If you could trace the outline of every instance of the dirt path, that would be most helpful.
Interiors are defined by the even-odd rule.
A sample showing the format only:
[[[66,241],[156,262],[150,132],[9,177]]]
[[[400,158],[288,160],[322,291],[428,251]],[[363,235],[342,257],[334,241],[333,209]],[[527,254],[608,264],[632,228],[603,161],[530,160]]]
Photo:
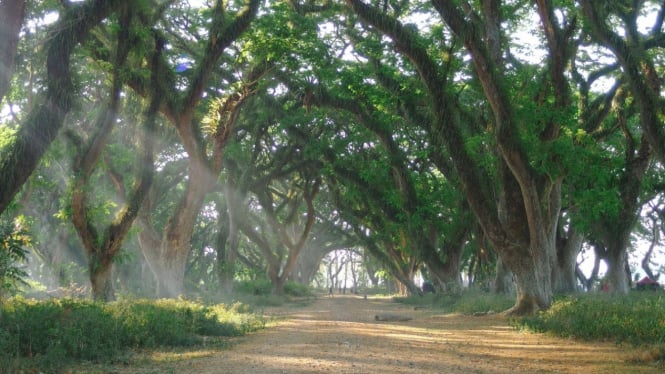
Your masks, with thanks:
[[[231,349],[183,362],[170,362],[174,372],[201,373],[419,373],[656,373],[661,371],[653,367],[626,363],[629,354],[612,343],[584,343],[515,331],[501,316],[486,316],[480,317],[438,314],[430,310],[419,310],[384,299],[367,299],[348,297],[321,298],[304,308],[284,307],[266,311],[279,319],[276,326],[237,340]],[[391,313],[414,318],[405,322],[377,322],[373,317],[380,313]]]

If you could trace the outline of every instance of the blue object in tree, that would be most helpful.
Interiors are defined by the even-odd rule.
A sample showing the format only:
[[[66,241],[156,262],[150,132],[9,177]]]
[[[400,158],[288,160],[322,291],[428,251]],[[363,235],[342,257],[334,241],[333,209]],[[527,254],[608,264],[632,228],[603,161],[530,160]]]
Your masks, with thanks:
[[[177,73],[181,73],[187,70],[191,67],[191,64],[188,62],[178,64],[175,68],[175,72]]]
[[[184,72],[192,67],[192,63],[191,61],[186,54],[180,54],[177,61],[182,61],[176,65],[175,70],[176,73],[180,73]]]

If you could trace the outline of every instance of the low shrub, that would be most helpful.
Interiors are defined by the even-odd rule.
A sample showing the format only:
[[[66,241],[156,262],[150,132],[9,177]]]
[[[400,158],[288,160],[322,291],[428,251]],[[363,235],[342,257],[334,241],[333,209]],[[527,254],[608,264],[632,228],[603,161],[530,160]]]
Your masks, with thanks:
[[[5,342],[0,344],[7,347],[0,352],[0,365],[18,361],[22,358],[33,358],[32,364],[48,371],[58,371],[62,362],[70,360],[84,360],[95,361],[115,356],[121,349],[119,342],[120,335],[111,315],[102,305],[88,301],[65,299],[38,302],[16,298],[4,303],[0,323],[0,330],[6,331]]]
[[[197,335],[197,323],[202,317],[202,310],[203,306],[188,302],[177,300],[163,299],[159,300],[139,300],[123,301],[109,305],[113,311],[115,319],[120,325],[123,337],[123,345],[130,347],[185,346],[194,345],[200,341]]]
[[[96,362],[110,361],[130,349],[141,348],[189,346],[199,343],[204,336],[211,337],[237,336],[265,327],[265,321],[240,303],[229,307],[223,304],[209,305],[183,300],[127,300],[104,304],[86,300],[58,299],[38,301],[15,298],[6,302],[2,307],[0,322],[0,367],[15,368],[18,362],[22,370],[33,367],[39,371],[56,372],[61,370],[60,363],[85,360]]]
[[[454,313],[472,314],[479,312],[489,312],[487,311],[500,312],[505,311],[514,305],[515,299],[513,296],[496,294],[487,292],[469,290],[462,292],[448,293],[426,294],[422,296],[417,295],[405,297],[397,297],[393,299],[399,302],[410,305],[419,306],[428,306],[440,308],[447,312]]]
[[[284,287],[284,291],[286,295],[297,297],[308,297],[312,295],[311,290],[307,286],[300,283],[291,281],[287,281]]]
[[[661,293],[641,292],[635,292],[628,295],[613,295],[601,294],[569,296],[556,300],[550,309],[539,313],[533,317],[525,318],[515,321],[518,327],[540,332],[546,332],[565,337],[573,337],[588,340],[610,340],[620,343],[625,342],[636,345],[647,344],[665,344],[665,294]]]
[[[515,303],[515,296],[503,294],[497,294],[492,292],[474,291],[462,292],[459,297],[450,307],[450,311],[465,314],[471,314],[481,312],[490,312],[490,311],[498,313],[510,309]]]
[[[443,298],[449,299],[449,296],[444,294],[427,293],[421,296],[420,295],[400,296],[396,296],[392,298],[395,301],[403,304],[415,306],[440,307],[443,302]]]
[[[238,293],[242,293],[250,295],[267,295],[271,294],[272,290],[272,285],[270,281],[266,279],[258,279],[254,280],[248,280],[240,281],[236,283],[234,288]]]

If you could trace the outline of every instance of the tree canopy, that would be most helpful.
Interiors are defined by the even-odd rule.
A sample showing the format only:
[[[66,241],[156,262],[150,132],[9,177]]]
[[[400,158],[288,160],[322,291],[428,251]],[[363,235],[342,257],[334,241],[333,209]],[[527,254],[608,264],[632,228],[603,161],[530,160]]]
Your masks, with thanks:
[[[311,283],[325,255],[341,248],[359,252],[373,278],[378,266],[410,293],[422,292],[415,275],[423,276],[440,291],[452,291],[471,284],[504,292],[512,273],[517,297],[511,314],[527,314],[550,307],[554,293],[576,292],[595,280],[598,263],[590,278],[581,271],[577,257],[589,252],[608,265],[604,281],[613,292],[627,292],[632,278],[629,256],[638,240],[652,244],[641,268],[649,269],[665,229],[663,208],[665,137],[662,89],[665,4],[648,0],[602,3],[589,1],[313,0],[257,1],[90,0],[78,2],[17,2],[16,8],[0,5],[0,19],[12,19],[1,27],[0,96],[3,107],[0,129],[0,209],[6,217],[32,217],[33,251],[56,267],[83,257],[95,299],[110,300],[128,274],[137,272],[154,287],[146,292],[170,298],[199,287],[232,291],[234,281],[251,273],[269,278],[274,292],[281,293],[287,280]],[[67,257],[46,243],[56,237],[67,243]],[[121,276],[114,275],[114,264],[124,269]]]

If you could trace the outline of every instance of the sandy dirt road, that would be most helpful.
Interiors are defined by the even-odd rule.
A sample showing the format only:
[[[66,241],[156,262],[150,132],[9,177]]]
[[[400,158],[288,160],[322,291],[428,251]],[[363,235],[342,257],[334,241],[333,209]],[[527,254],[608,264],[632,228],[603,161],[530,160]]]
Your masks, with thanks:
[[[376,373],[384,374],[393,373],[661,373],[663,368],[631,363],[627,359],[635,354],[628,348],[609,343],[588,343],[517,331],[511,327],[506,319],[498,315],[480,317],[442,314],[432,310],[416,310],[412,307],[395,303],[390,300],[344,296],[330,298],[322,297],[305,307],[286,306],[265,311],[276,319],[276,326],[238,339],[232,348],[194,359],[170,361],[169,366],[174,372],[193,373]],[[374,320],[375,315],[387,313],[411,317],[409,322],[382,322]]]

